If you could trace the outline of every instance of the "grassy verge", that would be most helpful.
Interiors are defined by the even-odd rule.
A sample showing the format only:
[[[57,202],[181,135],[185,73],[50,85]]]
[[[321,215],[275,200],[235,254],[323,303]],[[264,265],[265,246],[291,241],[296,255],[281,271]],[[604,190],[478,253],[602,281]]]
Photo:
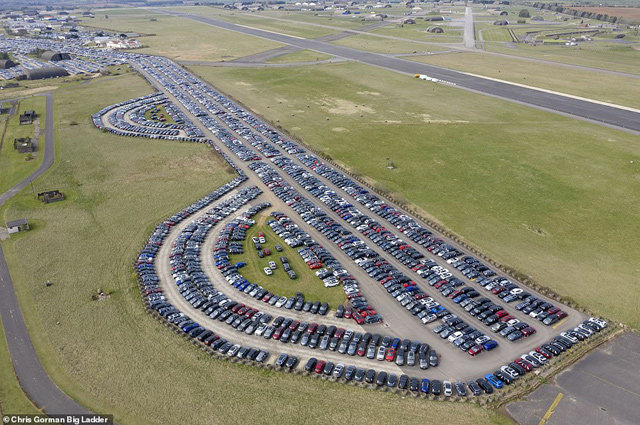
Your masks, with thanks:
[[[328,405],[335,416],[363,422],[405,420],[413,422],[428,416],[455,423],[470,420],[479,423],[510,423],[499,414],[468,404],[435,403],[347,386],[215,360],[166,329],[144,311],[132,273],[131,262],[146,237],[156,223],[232,177],[218,159],[203,145],[116,137],[96,130],[90,125],[89,114],[109,104],[147,93],[151,90],[140,78],[130,75],[104,79],[101,83],[55,93],[58,148],[56,165],[37,185],[60,188],[68,197],[66,201],[45,206],[24,193],[11,201],[0,213],[29,217],[34,226],[33,230],[5,241],[3,245],[30,332],[45,368],[64,391],[94,411],[114,414],[119,424],[177,423],[200,424],[235,424],[239,418],[247,418],[256,424],[294,424],[320,422]],[[91,296],[99,288],[111,295],[104,301],[92,301]],[[42,282],[49,278],[54,285],[46,289]],[[321,398],[323,403],[298,401]],[[69,127],[70,120],[77,120],[81,125]],[[366,409],[355,411],[353,407],[367,405]],[[278,409],[266,408],[277,404]]]
[[[452,88],[425,83],[402,75],[359,64],[349,63],[273,70],[193,68],[215,85],[358,173],[376,182],[379,187],[413,203],[499,261],[532,276],[539,282],[605,315],[639,327],[640,322],[634,288],[637,281],[637,252],[640,247],[637,231],[638,215],[634,203],[640,194],[640,150],[636,136]],[[616,291],[602,292],[604,282],[615,282]],[[394,161],[397,169],[387,170],[387,157]]]
[[[297,52],[271,59],[266,62],[271,63],[284,63],[307,62],[320,61],[329,59],[333,56],[326,54],[309,50],[302,50]]]
[[[7,345],[3,327],[0,325],[0,413],[5,415],[10,414],[36,414],[40,412],[31,402],[22,390],[14,374],[14,371]]]
[[[142,10],[131,11],[137,13],[113,13],[113,10],[104,10],[93,20],[85,23],[94,27],[123,32],[134,31],[146,36],[140,37],[139,41],[146,47],[134,50],[138,52],[160,55],[179,60],[207,60],[211,61],[230,60],[283,46],[282,44],[217,28],[191,20],[150,11]],[[105,14],[109,19],[104,19]]]
[[[637,99],[640,98],[640,85],[638,79],[620,76],[615,76],[616,84],[611,84],[611,76],[605,74],[584,70],[569,68],[548,63],[539,63],[521,59],[478,53],[463,53],[454,55],[433,55],[422,57],[409,58],[412,60],[513,82],[556,91],[606,102],[632,107],[639,107]]]
[[[0,149],[0,193],[3,193],[25,178],[31,173],[36,170],[42,160],[44,153],[44,131],[46,115],[45,98],[40,96],[24,99],[21,101],[14,115],[8,119],[6,130]],[[36,138],[34,133],[35,129],[35,124],[24,125],[20,125],[19,120],[19,115],[27,110],[35,110],[38,115],[39,123],[39,132],[43,135]],[[31,138],[38,146],[37,152],[32,153],[19,153],[13,146],[13,141],[17,138]],[[0,134],[4,129],[4,121],[0,121]]]
[[[422,43],[418,43],[406,40],[387,39],[370,35],[360,34],[336,41],[332,43],[344,46],[377,53],[406,53],[429,52],[446,50],[446,48]]]
[[[248,264],[240,270],[243,276],[252,283],[256,283],[268,290],[279,295],[288,297],[295,296],[297,292],[302,292],[306,300],[327,302],[332,310],[345,301],[344,292],[340,286],[325,288],[322,282],[309,268],[299,255],[296,249],[291,248],[281,240],[265,222],[272,218],[264,214],[254,217],[256,224],[249,229],[244,247],[245,252],[241,255],[232,256],[232,263],[242,261]],[[260,259],[251,241],[252,237],[257,236],[258,232],[263,232],[267,242],[261,247],[270,249],[271,255]],[[298,277],[294,280],[290,279],[282,267],[280,256],[285,256]],[[269,261],[277,262],[277,268],[271,276],[266,276],[263,269],[268,266]],[[275,245],[280,245],[284,251],[278,253],[275,249]]]

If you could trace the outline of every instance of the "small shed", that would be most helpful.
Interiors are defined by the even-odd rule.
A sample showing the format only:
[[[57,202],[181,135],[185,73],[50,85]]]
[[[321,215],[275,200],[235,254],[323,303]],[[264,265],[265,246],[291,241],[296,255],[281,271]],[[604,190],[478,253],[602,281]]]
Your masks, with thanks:
[[[53,202],[61,201],[65,199],[65,197],[63,193],[62,193],[58,190],[54,190],[50,191],[40,192],[37,196],[39,200],[46,204]]]
[[[441,16],[425,16],[424,19],[426,21],[444,21],[444,18]]]
[[[508,25],[508,21],[503,19],[499,20],[497,20],[492,24],[495,25],[500,26],[504,26]]]
[[[533,21],[544,21],[544,18],[541,16],[535,16],[530,19]]]
[[[54,78],[68,76],[69,74],[64,68],[58,67],[48,67],[44,68],[40,68],[32,69],[25,70],[22,79],[33,80],[41,79]]]
[[[414,24],[416,23],[414,19],[410,18],[406,18],[401,21],[402,24]]]
[[[6,227],[9,234],[12,234],[24,231],[29,230],[29,224],[27,219],[23,218],[6,222]]]
[[[18,153],[31,153],[35,151],[35,147],[31,138],[17,138],[15,139],[14,140],[14,149],[18,151]]]
[[[502,11],[498,14],[501,16],[508,16],[508,12],[506,11]]]
[[[434,25],[430,25],[426,30],[427,32],[432,33],[444,33],[444,29],[442,27]]]
[[[28,110],[19,116],[19,123],[20,125],[31,124],[33,121],[37,116],[37,114],[32,110]]]

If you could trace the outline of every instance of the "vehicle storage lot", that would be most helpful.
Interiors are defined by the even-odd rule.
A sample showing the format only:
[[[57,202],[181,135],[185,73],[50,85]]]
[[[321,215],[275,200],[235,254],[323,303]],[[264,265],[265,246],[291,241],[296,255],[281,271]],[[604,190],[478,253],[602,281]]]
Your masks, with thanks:
[[[547,425],[561,425],[579,422],[584,425],[623,424],[637,424],[640,417],[640,346],[640,336],[633,333],[626,333],[597,349],[557,376],[554,383],[542,386],[523,400],[507,406],[507,412],[521,425],[538,425],[558,395],[562,392],[562,397],[546,422]]]

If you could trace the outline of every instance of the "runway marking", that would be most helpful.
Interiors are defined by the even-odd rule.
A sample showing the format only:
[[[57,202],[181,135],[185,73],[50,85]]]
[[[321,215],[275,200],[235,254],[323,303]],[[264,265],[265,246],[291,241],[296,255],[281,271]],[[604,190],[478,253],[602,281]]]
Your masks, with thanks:
[[[460,73],[475,77],[481,78],[502,83],[534,90],[578,100],[620,109],[636,113],[640,113],[640,110],[625,106],[583,97],[561,92],[555,91],[534,86],[531,86],[500,79],[472,73],[459,71]]]
[[[288,37],[292,37],[297,39],[306,40],[305,38],[288,34],[281,33],[264,29],[253,27],[246,25],[239,24],[235,24],[233,25],[250,29],[262,31]]]
[[[565,318],[553,326],[553,329],[555,329],[564,323],[567,319],[568,318]]]
[[[580,371],[585,374],[592,377],[612,386],[629,393],[638,397],[640,397],[640,394],[625,388],[605,379],[586,371]]]
[[[558,404],[561,400],[563,397],[563,393],[559,393],[550,407],[546,412],[542,419],[540,421],[538,425],[545,425],[550,417],[554,412]]]

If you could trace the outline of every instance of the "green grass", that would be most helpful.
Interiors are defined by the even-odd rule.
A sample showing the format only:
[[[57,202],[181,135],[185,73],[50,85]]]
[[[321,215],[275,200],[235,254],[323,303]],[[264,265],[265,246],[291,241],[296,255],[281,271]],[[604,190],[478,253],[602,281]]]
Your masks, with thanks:
[[[491,41],[510,42],[513,40],[507,29],[503,28],[499,28],[497,29],[485,29],[480,32],[482,40],[485,41]]]
[[[424,52],[441,51],[446,49],[440,46],[414,42],[407,40],[388,39],[371,35],[359,34],[333,42],[331,43],[335,44],[377,53],[405,53]]]
[[[5,414],[36,414],[41,413],[33,404],[21,389],[15,376],[5,337],[4,328],[0,325],[0,413]]]
[[[442,34],[435,34],[426,32],[426,29],[434,24],[434,22],[428,22],[421,20],[417,20],[415,24],[406,24],[400,27],[400,24],[390,25],[376,30],[371,33],[376,34],[398,37],[415,40],[446,43],[455,43],[461,41],[462,34],[462,30],[442,25],[434,25],[436,26],[440,26],[446,31]]]
[[[540,46],[532,46],[518,43],[514,48],[507,48],[497,43],[490,43],[485,46],[488,51],[508,54],[515,56],[522,56],[554,62],[558,62],[636,74],[640,74],[640,69],[637,65],[640,60],[640,51],[631,46],[613,46],[596,44],[588,46],[583,44],[573,47],[546,45]]]
[[[197,424],[232,424],[242,417],[256,424],[293,424],[318,422],[331,405],[331,414],[358,422],[391,421],[400,418],[413,422],[430,415],[452,423],[470,420],[479,423],[512,423],[497,413],[469,404],[436,403],[337,384],[215,360],[164,327],[144,311],[130,263],[156,223],[233,177],[205,145],[119,137],[95,130],[90,123],[90,113],[110,104],[152,91],[142,79],[131,75],[104,78],[97,83],[55,93],[58,150],[55,167],[36,183],[36,187],[57,187],[67,195],[67,201],[45,206],[24,192],[4,206],[0,216],[15,215],[29,217],[34,229],[2,242],[31,335],[44,367],[63,390],[93,411],[114,414],[118,424],[180,423]],[[112,296],[103,302],[90,300],[99,287]],[[54,283],[47,289],[42,283],[48,278]],[[297,403],[321,398],[323,403]],[[266,404],[278,405],[277,409],[263,408]],[[71,119],[81,123],[70,128]],[[355,413],[354,406],[367,406]]]
[[[170,114],[167,112],[165,107],[161,105],[157,106],[156,105],[157,112],[157,116],[162,115],[164,116],[165,120],[166,121],[163,121],[157,120],[151,117],[151,111],[147,110],[144,115],[147,120],[162,122],[168,124],[175,124],[175,122]]]
[[[131,31],[143,34],[156,34],[139,38],[140,43],[147,47],[135,50],[136,52],[160,55],[179,60],[206,60],[211,61],[230,60],[283,46],[281,44],[263,39],[228,31],[191,20],[156,12],[141,10],[137,10],[135,14],[116,14],[109,10],[100,12],[100,16],[107,14],[109,19],[98,17],[85,23],[94,27],[117,31]],[[151,17],[157,21],[150,21]]]
[[[44,97],[39,96],[24,99],[20,102],[19,107],[15,114],[8,119],[6,131],[4,138],[0,147],[0,193],[3,193],[21,181],[38,168],[44,154],[44,134],[46,114],[46,110],[45,105],[46,101]],[[19,125],[19,114],[23,113],[27,110],[35,110],[39,117],[39,128],[43,136],[34,138],[35,124],[25,125]],[[32,154],[20,153],[14,149],[13,142],[15,138],[28,138],[32,139],[38,143],[38,150]],[[0,119],[0,135],[5,127],[5,121]],[[33,159],[26,160],[31,156],[28,155],[32,155]]]
[[[332,310],[345,301],[345,294],[341,287],[325,288],[323,283],[309,268],[295,249],[290,248],[265,222],[273,218],[263,214],[254,217],[256,224],[249,229],[244,247],[245,252],[241,255],[236,255],[231,258],[232,263],[243,261],[248,264],[239,270],[247,280],[260,285],[266,289],[281,296],[292,297],[298,292],[302,292],[306,300],[327,302]],[[263,232],[267,242],[261,247],[270,249],[271,255],[260,258],[251,241],[252,237],[257,236],[258,232]],[[280,256],[285,256],[288,260],[291,267],[297,275],[297,279],[293,280],[285,273],[280,260]],[[277,262],[277,268],[271,276],[266,276],[263,269],[268,266],[269,261]],[[274,247],[278,244],[283,248],[283,252],[277,252]]]
[[[453,55],[433,55],[409,58],[412,60],[499,79],[588,98],[636,108],[639,106],[640,86],[638,79],[621,76],[612,77],[606,74],[556,65],[552,63],[542,63],[521,59],[517,57],[509,57],[478,53],[462,53]],[[616,84],[610,84],[615,77]]]
[[[198,73],[255,110],[371,181],[418,206],[497,260],[533,277],[539,282],[606,316],[620,320],[638,328],[640,323],[635,294],[637,279],[637,256],[640,240],[636,231],[639,216],[635,204],[640,192],[640,148],[636,136],[452,88],[427,83],[399,74],[360,64],[317,65],[313,68],[262,69],[194,68]],[[605,282],[615,282],[616,291],[602,292]],[[392,158],[397,168],[393,170],[386,169],[386,158]]]
[[[292,53],[268,60],[266,61],[269,63],[285,63],[306,62],[321,61],[329,59],[333,56],[326,54],[305,49]]]

